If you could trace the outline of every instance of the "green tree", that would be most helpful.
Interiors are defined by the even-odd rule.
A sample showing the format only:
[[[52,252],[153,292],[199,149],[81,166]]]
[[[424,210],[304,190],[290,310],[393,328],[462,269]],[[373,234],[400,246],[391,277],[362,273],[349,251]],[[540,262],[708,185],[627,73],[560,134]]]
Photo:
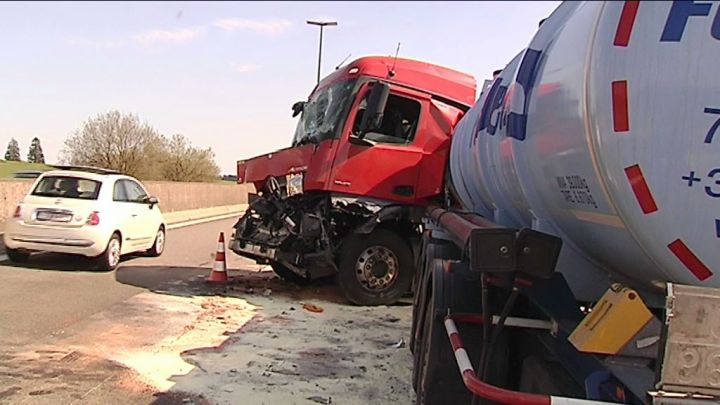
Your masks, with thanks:
[[[28,156],[27,157],[27,161],[31,163],[45,163],[45,160],[41,145],[40,144],[40,140],[36,137],[34,137],[29,148]]]
[[[17,141],[13,137],[8,144],[5,156],[5,161],[21,161],[20,154],[20,149]]]
[[[217,179],[219,175],[219,169],[214,160],[214,154],[210,148],[203,149],[192,146],[191,142],[183,135],[176,134],[172,136],[166,144],[166,150],[162,165],[162,175],[163,179],[171,181],[211,181]]]
[[[113,170],[142,179],[159,179],[161,175],[161,165],[165,152],[166,141],[162,135],[146,122],[141,122],[138,116],[133,114],[124,114],[118,111],[110,111],[89,119],[67,140],[61,153],[62,161],[74,165],[94,166]]]

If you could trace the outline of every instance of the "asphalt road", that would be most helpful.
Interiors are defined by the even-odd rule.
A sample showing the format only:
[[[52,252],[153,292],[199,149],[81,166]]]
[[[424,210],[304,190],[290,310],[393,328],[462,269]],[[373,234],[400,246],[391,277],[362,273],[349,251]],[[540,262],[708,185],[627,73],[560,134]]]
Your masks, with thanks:
[[[158,288],[169,281],[167,275],[152,270],[142,275],[142,268],[167,268],[168,272],[175,268],[198,268],[207,267],[209,273],[212,262],[211,254],[216,250],[219,232],[224,232],[228,241],[235,219],[228,219],[168,231],[167,249],[160,258],[126,257],[115,272],[100,272],[92,270],[92,263],[87,259],[55,254],[34,254],[28,263],[21,266],[7,262],[0,263],[0,345],[7,347],[34,344],[62,333],[74,324],[142,292]],[[238,265],[243,260],[228,253],[229,266]],[[131,273],[133,277],[123,277]]]
[[[33,255],[28,263],[22,266],[0,261],[0,404],[84,404],[99,405],[119,403],[141,405],[315,403],[317,399],[353,405],[395,403],[412,404],[411,372],[412,358],[404,346],[410,326],[410,307],[403,305],[372,308],[348,306],[329,281],[302,288],[278,278],[265,266],[258,266],[228,251],[228,283],[207,283],[222,230],[228,243],[234,218],[170,230],[166,251],[160,258],[126,257],[115,272],[93,271],[91,260],[47,253]]]
[[[169,230],[166,250],[160,258],[125,257],[116,272],[93,271],[91,259],[46,253],[34,254],[27,264],[16,265],[6,261],[0,262],[0,404],[90,403],[167,404],[208,403],[202,399],[183,394],[177,397],[172,394],[158,395],[158,387],[139,377],[139,371],[151,376],[156,370],[143,369],[158,361],[122,357],[129,353],[158,353],[157,342],[177,341],[181,344],[188,325],[194,325],[208,317],[203,308],[216,311],[233,310],[222,297],[216,297],[203,280],[210,273],[221,230],[229,240],[234,218]],[[193,290],[185,295],[166,293],[175,286],[189,280],[201,287],[203,297],[193,297]],[[208,329],[189,344],[212,345],[219,332]],[[228,268],[254,268],[250,263],[229,252],[227,256]],[[181,362],[166,362],[167,370],[159,370],[163,376],[182,371],[188,364]],[[161,343],[177,353],[185,348]]]

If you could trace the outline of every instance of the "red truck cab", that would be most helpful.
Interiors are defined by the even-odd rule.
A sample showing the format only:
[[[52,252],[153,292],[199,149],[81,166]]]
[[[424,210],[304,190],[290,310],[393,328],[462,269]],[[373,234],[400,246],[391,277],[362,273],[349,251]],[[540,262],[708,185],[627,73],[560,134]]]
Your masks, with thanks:
[[[290,147],[237,163],[238,183],[253,183],[261,195],[251,195],[249,209],[237,225],[231,248],[236,253],[271,265],[280,276],[293,281],[306,282],[312,279],[337,274],[341,289],[350,301],[360,304],[375,304],[392,302],[406,292],[412,278],[412,266],[405,270],[405,262],[414,259],[412,240],[417,234],[422,207],[444,195],[444,176],[453,128],[475,99],[476,81],[469,75],[439,66],[413,60],[387,57],[366,57],[354,61],[323,79],[315,88],[306,102],[296,103],[293,108],[294,115],[301,115]],[[378,234],[382,234],[376,249],[368,245]],[[343,278],[343,267],[352,267],[351,274]],[[357,257],[345,260],[348,253]]]

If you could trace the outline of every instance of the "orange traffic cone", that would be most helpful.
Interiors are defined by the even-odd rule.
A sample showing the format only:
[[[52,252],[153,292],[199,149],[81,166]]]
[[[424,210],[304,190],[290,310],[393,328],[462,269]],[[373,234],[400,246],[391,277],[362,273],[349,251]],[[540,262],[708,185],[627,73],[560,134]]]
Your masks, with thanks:
[[[225,257],[224,234],[222,231],[219,236],[218,245],[216,253],[212,271],[207,281],[210,282],[221,282],[223,283],[228,281],[226,262]]]

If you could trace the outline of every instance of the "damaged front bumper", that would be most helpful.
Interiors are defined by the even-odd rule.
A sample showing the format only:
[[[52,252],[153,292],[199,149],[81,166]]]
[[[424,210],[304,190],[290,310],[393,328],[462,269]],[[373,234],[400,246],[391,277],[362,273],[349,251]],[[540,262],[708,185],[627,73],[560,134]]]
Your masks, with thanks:
[[[299,264],[300,259],[298,253],[291,253],[282,251],[274,247],[270,247],[243,240],[233,238],[233,239],[229,247],[230,250],[237,254],[254,260],[259,263],[268,264],[274,261],[295,265]]]

